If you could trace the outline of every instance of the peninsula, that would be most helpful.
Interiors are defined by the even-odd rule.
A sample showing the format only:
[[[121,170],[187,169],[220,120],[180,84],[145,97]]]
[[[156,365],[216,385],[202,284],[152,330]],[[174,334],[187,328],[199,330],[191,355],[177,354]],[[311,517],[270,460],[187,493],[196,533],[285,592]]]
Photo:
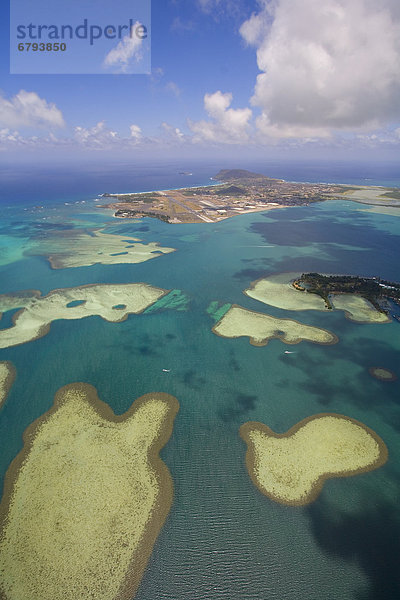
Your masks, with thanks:
[[[366,204],[382,207],[389,207],[393,210],[400,206],[397,190],[370,186],[353,187],[346,185],[314,183],[289,182],[241,169],[225,169],[220,171],[212,178],[215,185],[139,193],[105,193],[101,196],[111,202],[103,207],[113,209],[115,218],[132,218],[153,217],[168,223],[186,223],[217,222],[240,214],[263,211],[283,207],[300,206],[330,199],[351,200]]]
[[[298,290],[316,294],[324,300],[327,308],[331,309],[336,307],[337,295],[344,294],[355,294],[368,301],[380,312],[387,312],[382,305],[382,301],[391,300],[400,304],[400,283],[393,282],[374,277],[373,278],[344,275],[324,275],[316,273],[307,273],[302,275],[293,282],[293,287]],[[334,295],[332,303],[330,295]]]

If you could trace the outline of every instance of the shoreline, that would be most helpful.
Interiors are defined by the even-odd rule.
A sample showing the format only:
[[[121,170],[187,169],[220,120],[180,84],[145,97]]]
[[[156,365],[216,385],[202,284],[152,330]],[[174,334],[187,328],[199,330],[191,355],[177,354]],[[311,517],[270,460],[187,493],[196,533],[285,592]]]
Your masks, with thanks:
[[[160,292],[159,297],[141,310],[133,312],[127,311],[120,319],[111,321],[103,317],[99,314],[89,315],[85,315],[81,317],[76,317],[76,321],[82,318],[87,318],[91,316],[98,316],[107,322],[114,323],[121,323],[125,321],[133,314],[143,314],[145,310],[154,304],[159,300],[170,293],[173,289],[163,289],[144,282],[136,282],[132,284],[85,284],[81,286],[69,288],[57,288],[42,296],[41,290],[29,290],[31,296],[21,296],[17,294],[0,294],[0,302],[2,296],[12,297],[25,299],[28,303],[33,299],[40,301],[47,300],[54,295],[71,292],[78,292],[81,290],[105,286],[115,288],[115,286],[144,286],[153,290]],[[16,347],[39,339],[45,336],[50,332],[52,323],[56,320],[66,320],[62,318],[58,318],[41,325],[37,332],[37,334],[34,338],[4,347],[0,344],[0,348]],[[16,327],[19,318],[27,309],[29,313],[29,306],[22,306],[12,315],[12,325],[6,329],[0,330],[0,341],[1,339],[1,333],[9,331]],[[0,315],[7,311],[0,311]]]
[[[0,409],[2,408],[15,381],[17,373],[16,369],[14,365],[11,361],[0,361],[0,366],[3,366],[8,372],[0,388]]]
[[[121,415],[117,415],[106,402],[100,399],[96,388],[89,384],[78,382],[64,386],[56,392],[53,403],[49,410],[30,424],[23,433],[23,446],[8,468],[5,475],[3,495],[0,505],[0,530],[3,531],[8,526],[8,516],[14,494],[14,490],[20,471],[29,455],[41,426],[47,422],[65,402],[65,397],[69,390],[84,392],[87,402],[102,419],[115,423],[122,423],[129,420],[148,400],[153,399],[160,400],[167,404],[169,408],[165,421],[158,431],[158,435],[154,438],[148,450],[148,459],[155,473],[158,483],[158,491],[156,500],[146,525],[145,534],[141,537],[130,561],[130,568],[121,584],[115,600],[130,600],[136,594],[151,555],[155,543],[169,513],[172,505],[174,492],[174,482],[167,466],[160,457],[160,452],[172,435],[174,421],[180,407],[177,399],[169,394],[158,392],[145,394],[134,400],[129,409]]]
[[[249,342],[252,346],[261,347],[268,345],[269,341],[274,339],[278,339],[283,343],[289,345],[296,345],[304,341],[320,345],[327,346],[334,345],[339,342],[339,337],[331,331],[315,326],[307,325],[296,320],[295,319],[274,317],[268,314],[248,309],[236,304],[232,304],[228,311],[214,325],[211,330],[215,335],[225,339],[238,339],[242,337],[249,337]],[[329,341],[323,342],[301,337],[299,338],[295,338],[292,342],[284,339],[285,330],[283,334],[275,334],[259,341],[257,340],[249,334],[244,334],[227,336],[222,334],[217,331],[217,327],[219,327],[232,309],[239,309],[257,316],[266,317],[279,321],[289,321],[305,328],[309,328],[314,329],[329,335],[332,339]]]
[[[309,416],[297,423],[284,433],[277,433],[263,423],[250,421],[243,424],[239,430],[239,434],[242,439],[247,445],[246,456],[245,460],[247,471],[253,484],[263,495],[280,504],[288,506],[305,506],[315,501],[320,494],[326,481],[330,479],[349,477],[360,474],[369,472],[382,466],[387,462],[389,454],[387,446],[377,433],[361,422],[348,416],[337,413],[317,413],[319,414]],[[251,440],[250,436],[251,432],[255,430],[274,438],[278,439],[289,438],[296,434],[301,428],[311,421],[320,419],[324,417],[331,417],[346,420],[363,429],[366,433],[370,435],[377,444],[379,449],[379,454],[376,460],[366,466],[351,470],[347,470],[335,472],[328,472],[321,475],[315,480],[309,493],[303,499],[295,500],[286,500],[267,491],[260,484],[256,475],[257,456],[255,450],[255,445]]]
[[[156,190],[148,192],[103,193],[100,197],[108,203],[103,207],[113,209],[113,218],[128,219],[138,219],[149,217],[172,224],[181,224],[205,222],[215,223],[242,214],[262,212],[276,208],[299,207],[329,200],[353,201],[369,206],[392,208],[400,207],[400,201],[396,200],[397,189],[373,185],[367,186],[342,183],[323,183],[297,182],[274,178],[242,169],[221,169],[217,175],[211,178],[212,184]]]

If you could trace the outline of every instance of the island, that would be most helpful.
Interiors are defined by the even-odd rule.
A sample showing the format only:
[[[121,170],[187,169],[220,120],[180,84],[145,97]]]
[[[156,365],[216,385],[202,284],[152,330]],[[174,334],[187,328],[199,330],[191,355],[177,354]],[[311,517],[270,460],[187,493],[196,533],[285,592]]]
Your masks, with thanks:
[[[6,476],[4,496],[0,508],[0,569],[2,573],[0,596],[5,600],[39,599],[44,600],[72,600],[94,598],[98,600],[131,600],[135,595],[155,542],[169,512],[173,498],[173,482],[168,469],[159,456],[159,452],[171,435],[175,416],[180,408],[175,397],[160,393],[150,393],[136,400],[126,414],[117,417],[108,406],[100,400],[94,387],[82,383],[75,383],[61,388],[56,395],[53,408],[26,429],[23,449],[10,466]]]
[[[179,304],[174,291],[157,288],[145,283],[133,283],[131,284],[97,284],[54,290],[45,296],[35,290],[17,294],[0,295],[0,313],[10,310],[21,309],[13,315],[13,324],[10,328],[0,330],[0,348],[7,348],[35,340],[48,334],[52,321],[59,319],[75,320],[97,315],[108,321],[116,323],[126,320],[130,314],[139,314],[165,296],[172,294],[171,305]],[[164,300],[163,307],[167,304]]]
[[[290,273],[279,273],[253,281],[248,289],[244,290],[245,295],[269,305],[286,310],[342,310],[347,318],[358,323],[386,323],[391,322],[391,317],[398,319],[396,311],[392,310],[388,302],[392,300],[398,303],[399,284],[375,278],[370,278],[342,275],[321,275],[317,273],[298,274]]]
[[[349,417],[333,413],[322,413],[305,418],[283,434],[277,434],[264,424],[256,422],[246,422],[239,430],[240,435],[247,445],[246,464],[251,480],[260,492],[276,502],[292,506],[302,506],[310,503],[318,497],[326,480],[335,477],[347,477],[367,472],[382,466],[387,461],[388,451],[384,442],[377,434],[365,425]]]
[[[47,237],[36,241],[34,248],[30,250],[29,255],[46,255],[53,269],[58,269],[89,266],[100,264],[106,265],[125,264],[138,264],[174,252],[175,248],[162,247],[156,242],[144,243],[139,239],[121,235],[107,233],[102,230],[84,231],[73,229],[58,232],[56,237]]]
[[[9,361],[0,361],[0,408],[1,408],[12,386],[16,376],[16,371],[14,365]]]
[[[367,301],[379,312],[386,314],[388,309],[383,307],[382,303],[391,300],[400,305],[400,283],[385,280],[378,277],[364,277],[348,275],[325,275],[317,273],[303,273],[300,277],[293,282],[293,286],[298,290],[316,294],[323,299],[328,309],[337,308],[341,308],[345,310],[343,295],[354,295]]]
[[[272,339],[278,339],[286,344],[299,344],[302,340],[325,345],[337,343],[338,339],[336,335],[326,330],[312,326],[306,325],[292,319],[282,319],[265,314],[245,309],[237,305],[231,305],[212,329],[213,333],[225,338],[236,338],[244,336],[249,336],[251,345],[258,346],[264,346]]]
[[[138,193],[105,193],[101,196],[111,202],[102,207],[113,209],[115,218],[133,218],[152,217],[168,223],[213,223],[242,214],[269,210],[282,207],[303,206],[312,203],[332,199],[351,200],[380,207],[388,207],[393,210],[400,206],[396,189],[362,186],[357,187],[341,184],[289,182],[242,169],[222,169],[211,179],[218,183],[209,186],[195,187]]]

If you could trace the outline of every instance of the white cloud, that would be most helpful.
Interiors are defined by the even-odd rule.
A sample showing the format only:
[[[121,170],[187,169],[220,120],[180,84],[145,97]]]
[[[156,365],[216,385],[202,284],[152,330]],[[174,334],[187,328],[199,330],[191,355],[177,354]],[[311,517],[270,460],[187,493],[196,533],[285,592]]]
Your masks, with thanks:
[[[179,128],[175,127],[174,127],[166,122],[163,122],[161,125],[162,131],[163,129],[164,134],[167,134],[167,136],[170,140],[174,140],[179,142],[183,141],[185,137],[181,130]]]
[[[62,113],[53,103],[49,103],[44,99],[39,97],[37,93],[20,90],[15,96],[9,99],[0,96],[0,126],[8,127],[49,128],[59,128],[65,125]]]
[[[165,89],[169,92],[170,92],[178,98],[181,94],[181,90],[178,85],[174,82],[172,81],[170,81],[166,84]]]
[[[248,108],[240,109],[229,108],[232,102],[232,94],[218,91],[213,94],[206,94],[204,98],[204,106],[206,111],[211,118],[210,122],[205,120],[194,122],[189,120],[189,126],[193,133],[195,142],[204,141],[208,141],[220,143],[246,143],[249,139],[249,121],[252,115],[252,111]]]
[[[142,138],[142,132],[141,128],[137,125],[136,124],[132,124],[131,126],[130,124],[130,130],[131,138],[132,138],[138,141]]]
[[[245,22],[239,30],[247,43],[256,46],[258,66],[261,72],[257,79],[252,104],[262,109],[262,115],[257,121],[259,131],[265,136],[279,137],[326,136],[333,130],[372,129],[400,115],[400,13],[397,0],[278,0],[272,3],[267,0],[260,0],[261,10]]]
[[[238,17],[244,12],[245,8],[245,2],[242,0],[197,0],[197,3],[201,11],[208,15],[212,15],[215,19],[219,19],[221,17],[227,18],[228,17]]]
[[[74,132],[74,138],[78,143],[82,145],[102,147],[108,145],[113,142],[118,141],[119,136],[118,136],[117,132],[107,128],[104,121],[100,121],[93,128],[86,128],[79,126],[75,127]]]
[[[120,73],[127,73],[131,72],[133,68],[132,61],[139,62],[142,58],[142,54],[141,49],[143,40],[140,36],[136,35],[136,30],[141,24],[137,21],[132,27],[129,35],[123,37],[116,47],[112,48],[106,56],[103,63],[104,67],[114,69]]]

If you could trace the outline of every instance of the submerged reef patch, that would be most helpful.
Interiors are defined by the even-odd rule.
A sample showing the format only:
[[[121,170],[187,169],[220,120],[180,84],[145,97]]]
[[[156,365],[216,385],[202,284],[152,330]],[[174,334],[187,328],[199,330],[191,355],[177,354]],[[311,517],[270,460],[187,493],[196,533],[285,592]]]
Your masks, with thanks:
[[[129,314],[138,314],[170,292],[144,283],[134,283],[132,284],[99,284],[55,290],[45,296],[41,296],[40,292],[28,292],[24,294],[6,295],[0,295],[0,312],[18,308],[22,309],[13,316],[13,326],[7,329],[0,330],[0,349],[25,343],[44,336],[49,332],[51,322],[57,319],[79,319],[91,316],[97,315],[110,322],[120,322],[126,319]],[[116,310],[115,306],[122,307]]]
[[[276,502],[293,506],[308,504],[316,499],[327,479],[335,477],[346,477],[370,471],[381,466],[387,461],[388,453],[386,445],[379,436],[365,425],[349,417],[332,413],[322,413],[307,418],[297,424],[283,434],[278,434],[262,423],[252,422],[245,423],[240,429],[240,435],[247,445],[246,464],[250,476],[255,486],[264,494]]]
[[[143,243],[139,239],[127,240],[125,236],[106,233],[100,230],[88,233],[77,230],[71,230],[53,238],[40,241],[37,247],[31,254],[47,255],[52,268],[57,269],[76,267],[91,266],[97,264],[109,265],[118,264],[136,264],[176,251],[172,248],[159,246],[157,242]]]
[[[182,290],[174,289],[162,297],[144,311],[146,315],[147,314],[161,310],[169,309],[174,310],[181,312],[188,310],[190,299]]]
[[[206,310],[207,314],[216,322],[222,319],[222,318],[228,311],[231,308],[232,304],[228,303],[222,304],[217,301],[212,301],[209,305]]]
[[[158,455],[171,435],[174,419],[179,407],[177,400],[166,394],[152,393],[137,399],[128,412],[117,417],[106,404],[99,400],[95,387],[76,382],[60,389],[56,395],[54,406],[27,429],[24,435],[24,448],[10,466],[6,476],[4,497],[0,506],[1,537],[0,544],[1,597],[7,600],[74,600],[88,598],[99,600],[133,600],[156,539],[170,509],[173,497],[173,483],[169,471]]]
[[[248,336],[252,345],[259,346],[263,346],[267,344],[270,339],[278,339],[287,344],[297,344],[304,340],[326,345],[336,343],[338,340],[337,336],[330,332],[313,326],[305,325],[297,321],[290,319],[280,319],[269,315],[248,310],[236,305],[232,305],[222,318],[212,329],[214,333],[222,337],[233,338]]]
[[[14,366],[11,362],[7,361],[1,361],[0,364],[0,408],[7,397],[10,390],[12,386],[16,376],[16,371]]]
[[[397,378],[396,374],[388,369],[381,367],[370,367],[368,370],[371,376],[381,381],[384,381],[389,382],[397,380]]]

